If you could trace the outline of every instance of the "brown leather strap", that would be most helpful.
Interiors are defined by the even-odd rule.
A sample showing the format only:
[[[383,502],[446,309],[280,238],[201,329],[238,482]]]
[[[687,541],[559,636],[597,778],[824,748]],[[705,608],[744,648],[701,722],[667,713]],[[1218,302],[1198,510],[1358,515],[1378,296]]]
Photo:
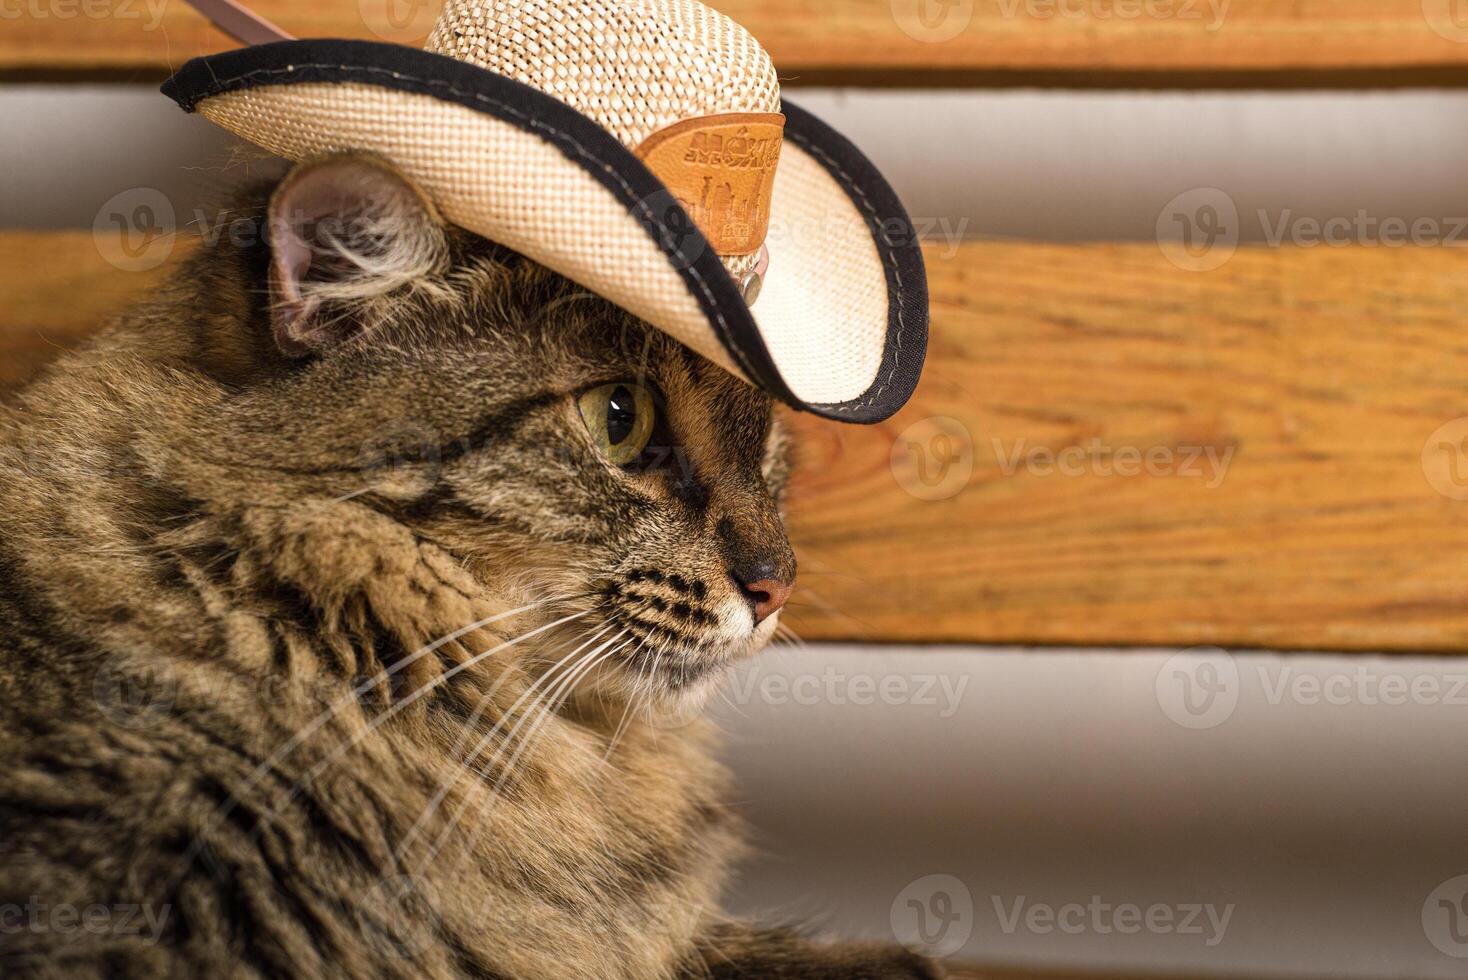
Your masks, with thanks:
[[[185,0],[223,31],[244,44],[253,45],[285,40],[294,40],[293,36],[243,6],[235,0]]]

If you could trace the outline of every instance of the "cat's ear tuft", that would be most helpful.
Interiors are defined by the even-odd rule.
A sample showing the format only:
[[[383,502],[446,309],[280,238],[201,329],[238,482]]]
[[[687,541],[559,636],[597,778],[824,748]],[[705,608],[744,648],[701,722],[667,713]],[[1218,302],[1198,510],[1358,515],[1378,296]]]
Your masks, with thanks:
[[[271,323],[277,345],[289,356],[302,357],[328,350],[362,329],[365,306],[389,293],[427,280],[444,266],[447,249],[444,225],[429,200],[405,177],[379,158],[362,155],[339,155],[297,166],[274,191],[269,210],[271,257],[269,276]]]

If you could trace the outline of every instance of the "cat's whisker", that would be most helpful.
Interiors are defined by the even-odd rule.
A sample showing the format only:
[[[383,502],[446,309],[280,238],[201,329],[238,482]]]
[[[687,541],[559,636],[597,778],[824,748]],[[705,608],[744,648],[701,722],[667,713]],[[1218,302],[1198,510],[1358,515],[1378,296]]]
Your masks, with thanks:
[[[646,724],[652,725],[655,720],[652,711],[656,690],[656,678],[654,670],[655,655],[644,641],[639,644],[641,657],[648,668],[646,684],[647,688],[647,694],[640,707],[645,716]]]
[[[543,724],[554,712],[558,706],[557,699],[569,693],[575,682],[594,667],[616,652],[609,647],[626,637],[626,629],[587,654],[551,687],[537,704],[527,711],[506,736],[495,757],[479,769],[481,775],[488,777],[490,768],[494,766],[507,748],[515,743],[515,737],[530,719],[536,719],[534,726],[526,735],[510,764],[510,768]],[[508,767],[502,774],[495,788],[496,793],[504,781],[504,773],[508,772]]]
[[[603,757],[604,762],[609,760],[638,706],[639,699],[646,703],[652,694],[651,679],[647,678],[648,663],[645,657],[639,657],[640,662],[637,673],[631,680],[626,704],[620,721],[609,742]],[[634,641],[639,652],[643,649],[642,641]]]
[[[451,632],[425,645],[387,670],[382,677],[370,678],[354,688],[295,733],[290,739],[250,772],[241,788],[230,795],[207,819],[210,824],[227,819],[239,803],[242,794],[252,789],[269,773],[277,769],[286,758],[347,706],[359,703],[359,696],[384,681],[386,677],[403,669],[446,644],[485,626],[563,600],[558,597],[550,597],[487,617]],[[283,800],[269,808],[266,818],[274,818],[299,795],[306,780],[296,780]],[[184,864],[192,861],[206,837],[202,833],[196,836]],[[345,746],[340,747],[330,758],[334,759],[363,736],[357,735]]]
[[[530,763],[519,764],[520,757],[529,748],[539,735],[542,728],[560,710],[573,694],[576,686],[584,676],[626,647],[630,641],[624,641],[587,664],[578,676],[571,677],[558,693],[554,703],[542,711],[540,724],[522,738],[515,754],[505,765],[492,791],[497,799],[503,787],[513,778],[517,778]],[[607,827],[596,825],[593,829],[603,849],[611,854],[612,848],[607,833]],[[476,827],[473,842],[477,840],[479,831]]]
[[[492,791],[496,799],[505,784],[521,770],[516,766],[521,756],[531,745],[544,727],[560,710],[574,693],[576,684],[597,667],[626,647],[630,641],[617,642],[627,635],[625,629],[619,636],[612,639],[611,643],[618,644],[600,655],[593,655],[580,667],[570,675],[551,697],[551,703],[541,710],[539,720],[535,727],[521,739],[514,756],[506,763]]]
[[[501,718],[472,751],[460,753],[472,737],[473,726],[477,723],[505,680],[502,676],[480,700],[470,718],[462,727],[460,737],[451,754],[458,766],[441,782],[434,795],[396,849],[401,853],[409,846],[436,812],[454,785],[470,768],[466,764],[482,750],[487,740],[503,723],[503,719],[513,717],[514,713],[554,671],[574,658],[612,627],[607,624],[568,653],[532,683],[516,702],[502,714]]]
[[[836,567],[814,552],[808,547],[801,547],[799,560],[802,578],[811,575],[820,575],[844,578],[875,587],[870,577],[854,570],[847,566]]]
[[[796,605],[811,606],[832,617],[843,620],[856,626],[863,636],[870,636],[874,631],[873,624],[839,610],[823,597],[816,589],[804,588],[801,593],[811,601],[792,603]]]
[[[776,637],[784,641],[787,645],[803,651],[808,648],[807,642],[802,638],[791,628],[782,623],[777,624],[775,633]]]
[[[735,702],[727,691],[720,687],[716,693],[726,706],[741,717],[747,719],[747,714],[742,707]]]
[[[531,712],[543,699],[545,693],[542,687],[552,682],[556,671],[577,658],[610,628],[610,623],[590,636],[574,644],[574,648],[550,666],[524,690],[514,703],[500,713],[500,718],[479,739],[474,747],[456,758],[460,767],[445,785],[449,786],[465,772],[473,770],[470,761],[478,757],[506,722],[516,718],[516,713],[527,700],[532,701],[530,707],[526,708],[524,714]],[[466,725],[460,746],[467,742],[472,733]],[[499,682],[486,698],[498,690]],[[431,814],[431,810],[425,812],[424,818]]]
[[[386,710],[373,718],[364,729],[353,734],[325,758],[308,770],[302,781],[309,783],[359,742],[389,720],[432,691],[464,671],[470,669],[490,656],[512,647],[556,627],[588,615],[590,609],[566,616],[505,641],[452,667],[422,685],[405,698],[396,701]],[[287,796],[285,803],[289,803],[299,791],[299,784]],[[374,686],[370,680],[366,686]]]
[[[608,742],[607,747],[602,756],[602,762],[607,764],[625,732],[634,713],[634,709],[641,693],[638,687],[634,684],[628,694],[621,717]]]
[[[662,665],[663,658],[674,641],[670,637],[665,637],[660,644],[655,654],[650,674],[653,684],[653,695],[649,697],[646,703],[650,728],[654,745],[657,745],[657,724],[652,712],[654,700],[656,696],[656,686],[658,673]]]
[[[546,703],[540,709],[536,723],[520,740],[514,754],[501,770],[492,792],[497,795],[502,788],[517,771],[516,765],[523,754],[535,740],[538,735],[569,699],[579,681],[622,648],[623,644],[610,649],[603,648],[604,652],[592,655],[575,668],[549,696]],[[515,742],[515,731],[506,739],[505,747]],[[609,643],[617,643],[619,637],[614,637]],[[489,773],[485,770],[484,774],[487,778]]]
[[[350,705],[359,704],[361,695],[384,682],[392,675],[406,668],[445,645],[486,626],[505,619],[531,611],[559,600],[555,598],[547,598],[487,617],[448,633],[423,646],[384,671],[365,680],[350,690],[299,731],[268,759],[258,767],[247,782],[247,786],[251,785],[267,771],[275,766],[339,712]]]
[[[554,712],[554,699],[561,690],[574,682],[579,675],[611,653],[602,653],[624,635],[624,631],[585,655],[537,701],[525,711],[506,734],[494,757],[477,770],[481,776],[488,778],[490,770],[516,740],[516,736],[528,722],[534,726],[521,741],[520,747],[502,772],[491,791],[491,806],[503,787],[506,778],[523,751],[543,724]],[[414,873],[421,874],[436,858],[451,836],[468,805],[468,801],[448,817],[443,830]],[[499,727],[498,723],[476,746],[467,758],[476,758],[484,749]],[[471,849],[477,841],[477,834],[465,844],[466,849]]]
[[[459,754],[473,736],[473,729],[496,694],[511,675],[505,674],[500,677],[478,703],[468,719],[462,725],[459,738],[453,750],[453,757],[462,762],[472,757],[472,753]],[[579,654],[612,628],[613,624],[607,623],[588,636],[575,638],[556,649],[555,654],[559,654],[568,649],[575,647],[546,670],[549,674]],[[502,716],[507,716],[519,707],[524,700],[531,695],[544,680],[547,674],[542,674]]]

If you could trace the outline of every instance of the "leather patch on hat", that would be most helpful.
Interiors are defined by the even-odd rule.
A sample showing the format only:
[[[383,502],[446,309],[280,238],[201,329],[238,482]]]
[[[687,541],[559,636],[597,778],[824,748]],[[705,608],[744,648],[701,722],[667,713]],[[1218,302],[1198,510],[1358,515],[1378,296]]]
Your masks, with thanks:
[[[665,185],[693,219],[717,254],[728,256],[752,255],[763,244],[768,228],[774,179],[783,137],[784,115],[777,113],[728,113],[681,120],[650,135],[634,152]]]

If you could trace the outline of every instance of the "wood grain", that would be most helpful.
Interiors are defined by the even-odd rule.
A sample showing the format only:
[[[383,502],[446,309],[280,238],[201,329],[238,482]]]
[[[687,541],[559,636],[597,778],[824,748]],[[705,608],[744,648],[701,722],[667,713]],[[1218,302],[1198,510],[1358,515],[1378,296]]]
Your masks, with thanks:
[[[801,580],[788,622],[807,639],[1137,646],[1210,644],[1295,649],[1464,651],[1468,644],[1468,503],[1437,492],[1467,490],[1450,480],[1466,432],[1433,433],[1468,413],[1468,250],[1422,247],[1241,249],[1220,270],[1182,272],[1152,244],[1054,246],[971,242],[952,253],[929,250],[934,325],[928,370],[912,405],[880,427],[849,427],[798,417],[802,465],[793,494],[791,532],[801,556]],[[7,378],[77,338],[124,294],[144,291],[158,274],[121,273],[102,260],[87,234],[0,234],[0,342]],[[913,426],[936,416],[958,421],[947,448]],[[962,450],[965,437],[972,448],[972,474],[964,481],[962,459],[943,473],[931,454]],[[929,487],[918,474],[914,443],[925,452]]]
[[[30,374],[39,365],[87,336],[108,316],[161,280],[168,273],[167,265],[147,271],[125,271],[107,263],[96,246],[91,232],[30,232],[0,231],[0,386],[13,384]],[[180,254],[188,247],[181,244]]]
[[[1468,505],[1434,491],[1423,466],[1423,447],[1441,425],[1468,414],[1468,250],[1421,248],[1243,249],[1215,272],[1182,272],[1151,245],[1069,246],[970,244],[947,262],[930,252],[934,331],[927,372],[914,402],[890,422],[870,430],[801,421],[807,454],[793,508],[808,598],[829,609],[802,608],[793,625],[809,636],[921,641],[980,641],[1101,645],[1238,645],[1286,648],[1463,650],[1468,647]],[[897,483],[916,485],[911,465],[891,466],[890,451],[910,426],[933,415],[956,418],[972,437],[974,468],[962,491],[945,500],[917,500]],[[1095,459],[1057,469],[1047,459],[1074,446]],[[1143,465],[1151,452],[1161,460],[1151,474],[1117,474]],[[1434,477],[1444,480],[1448,459],[1434,451]],[[1199,451],[1230,462],[1220,474]]]
[[[935,79],[935,72],[981,83],[1122,84],[1234,84],[1256,76],[1272,84],[1323,84],[1343,77],[1352,84],[1463,82],[1468,76],[1468,20],[1460,24],[1450,17],[1455,0],[841,0],[714,0],[762,40],[789,82],[838,80],[887,84]],[[160,79],[190,57],[236,46],[180,0],[5,0],[0,5],[0,71],[25,75]],[[442,0],[332,0],[308,4],[292,0],[252,0],[252,7],[298,36],[384,39],[419,45],[431,27]]]

